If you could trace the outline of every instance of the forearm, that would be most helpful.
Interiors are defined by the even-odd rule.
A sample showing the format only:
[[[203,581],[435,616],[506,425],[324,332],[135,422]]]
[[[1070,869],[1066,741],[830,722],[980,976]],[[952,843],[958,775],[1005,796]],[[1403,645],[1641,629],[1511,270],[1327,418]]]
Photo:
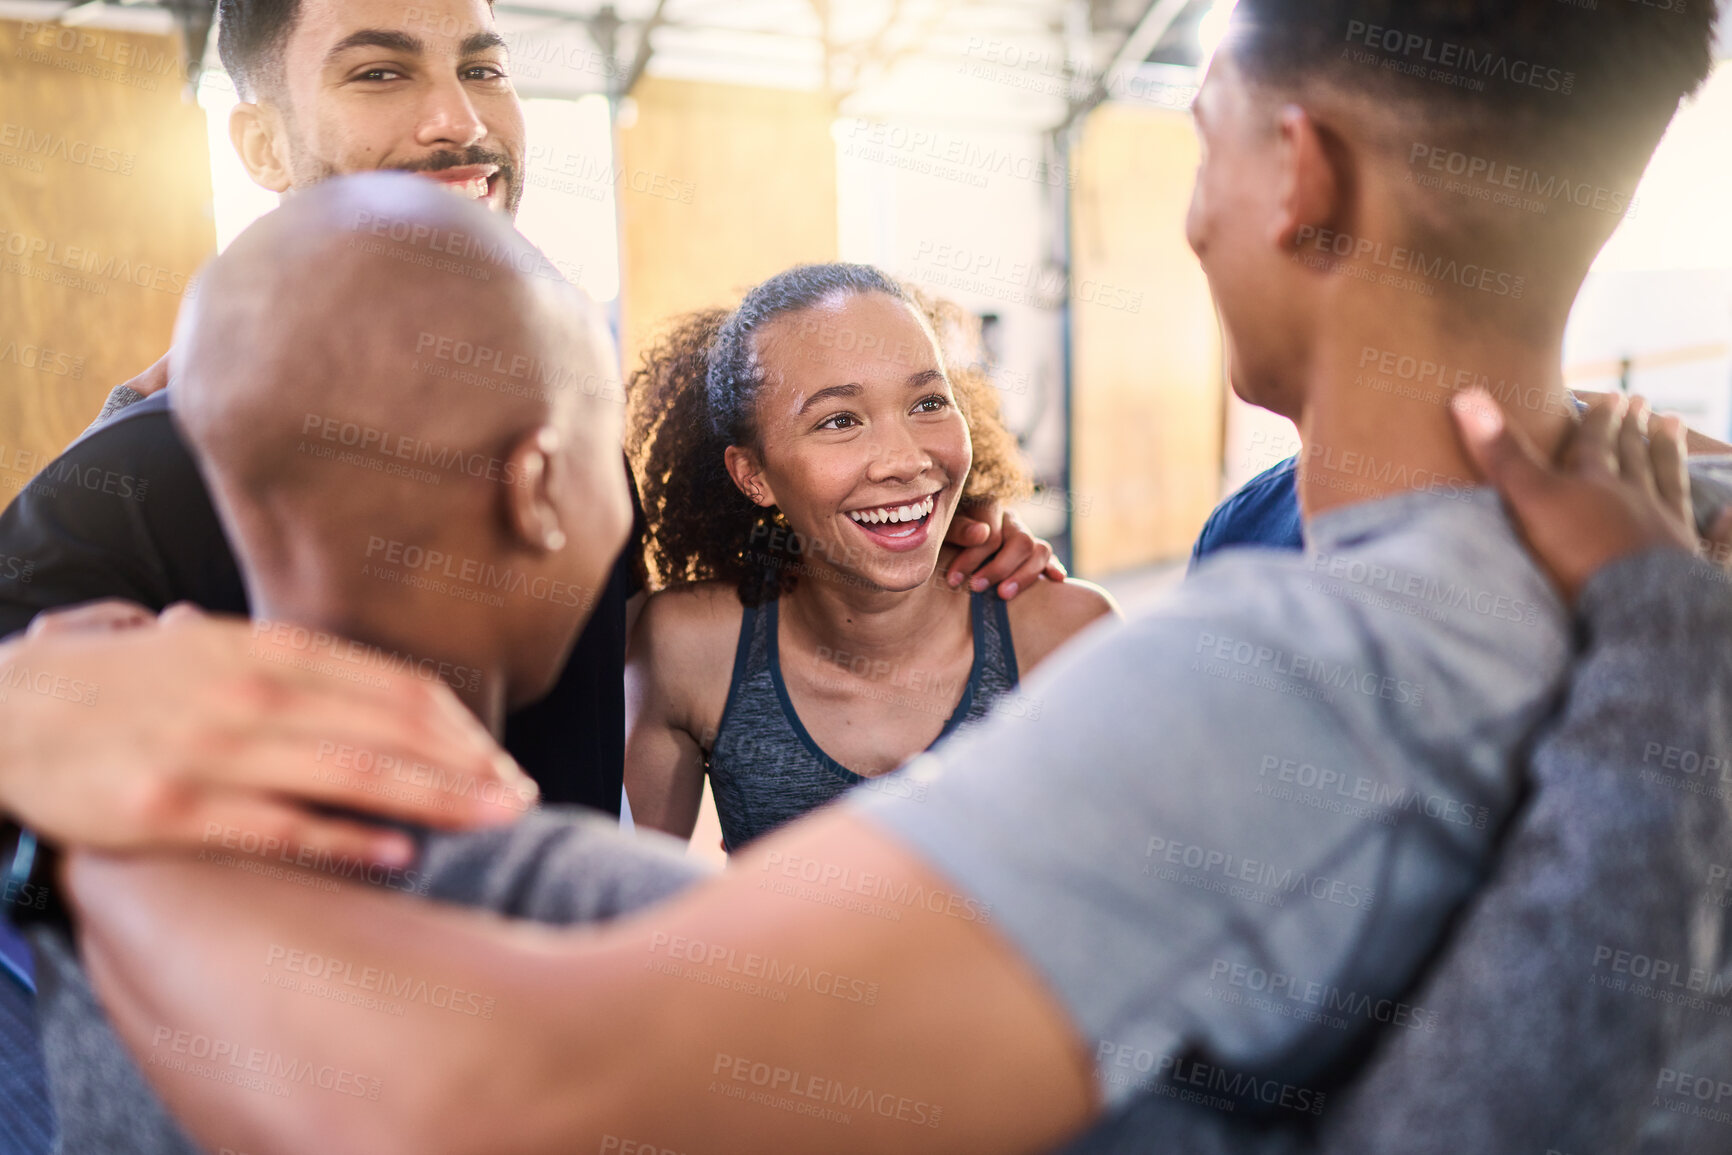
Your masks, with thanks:
[[[717,1155],[729,1152],[1033,1151],[1048,1149],[1087,1118],[1088,1066],[1061,1015],[1014,955],[995,944],[981,954],[983,927],[911,907],[896,921],[860,911],[858,897],[833,881],[804,896],[777,891],[760,862],[603,933],[537,933],[377,894],[330,894],[181,863],[79,860],[68,873],[85,922],[88,964],[122,1035],[185,1125],[204,1142],[258,1152],[564,1152],[600,1149],[607,1137]],[[188,1076],[151,1061],[204,1037],[318,1069],[355,1071],[379,1097],[349,1097],[295,1084],[286,1098]],[[343,960],[337,980],[317,964],[328,988],[371,974],[461,989],[494,1001],[492,1018],[464,1015],[374,990],[406,1006],[401,1015],[346,1004],[300,989],[311,958]],[[796,852],[933,888],[934,879],[850,820],[836,816],[782,844]]]
[[[1559,718],[1537,745],[1530,763],[1536,793],[1506,852],[1498,878],[1457,951],[1465,958],[1503,958],[1504,965],[1455,975],[1454,1006],[1439,1010],[1444,1044],[1456,1043],[1451,1062],[1432,1069],[1479,1069],[1487,1104],[1496,1104],[1478,1133],[1456,1129],[1457,1149],[1485,1149],[1499,1142],[1541,1150],[1624,1149],[1634,1143],[1663,1067],[1677,1067],[1679,1020],[1625,985],[1631,956],[1652,958],[1658,977],[1669,964],[1680,973],[1674,993],[1691,995],[1691,960],[1716,957],[1721,948],[1704,934],[1703,918],[1719,899],[1712,872],[1727,833],[1724,798],[1732,794],[1732,667],[1725,652],[1732,639],[1732,598],[1724,573],[1680,553],[1652,552],[1608,566],[1586,586],[1578,607],[1586,641]],[[1510,1007],[1524,1044],[1486,1061],[1472,1017],[1484,1006]],[[1410,1110],[1384,1137],[1429,1129]],[[1685,1022],[1711,1013],[1687,1008]]]
[[[624,942],[638,1008],[630,1036],[618,1042],[640,1061],[603,1118],[570,1127],[562,1153],[599,1130],[679,1151],[748,1155],[823,1151],[832,1155],[977,1151],[1013,1154],[1052,1150],[1093,1114],[1089,1053],[1042,979],[945,880],[875,825],[834,808],[752,845],[715,881],[620,927],[609,942]],[[645,1020],[664,1025],[660,1032],[641,1030]]]
[[[332,894],[303,879],[274,879],[187,860],[103,859],[80,855],[69,859],[65,879],[78,909],[85,963],[115,1027],[149,1080],[189,1132],[208,1147],[262,1152],[513,1152],[539,1149],[522,1143],[547,1129],[538,1113],[601,1093],[610,1079],[606,1051],[561,1054],[557,1061],[526,1061],[549,1053],[542,1036],[563,1019],[551,999],[582,1018],[603,1039],[621,1036],[608,1022],[620,1004],[603,959],[585,967],[548,932],[347,886]],[[511,1103],[508,1128],[486,1106]],[[584,1054],[604,1060],[590,1071]]]

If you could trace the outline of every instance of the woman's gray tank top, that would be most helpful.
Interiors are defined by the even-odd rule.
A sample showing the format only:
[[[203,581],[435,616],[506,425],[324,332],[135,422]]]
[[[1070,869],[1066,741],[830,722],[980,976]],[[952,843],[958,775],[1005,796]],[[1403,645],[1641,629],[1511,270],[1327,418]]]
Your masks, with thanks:
[[[778,645],[778,604],[774,599],[763,606],[744,610],[729,695],[707,765],[727,851],[732,851],[870,779],[855,773],[828,756],[813,740],[794,710],[782,675]],[[1018,674],[1006,603],[990,592],[970,594],[974,658],[967,685],[936,742],[986,715],[994,702],[1016,686]],[[910,709],[931,711],[934,701],[949,702],[956,685],[941,686],[891,670],[871,683],[896,700],[905,699]]]

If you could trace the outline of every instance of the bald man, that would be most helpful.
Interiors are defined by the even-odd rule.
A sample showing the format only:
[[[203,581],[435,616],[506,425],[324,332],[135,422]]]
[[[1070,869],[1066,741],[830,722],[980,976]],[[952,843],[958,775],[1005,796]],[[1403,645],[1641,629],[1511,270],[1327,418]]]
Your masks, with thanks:
[[[219,38],[222,61],[242,99],[231,118],[230,137],[243,164],[260,185],[279,193],[308,189],[337,174],[387,169],[411,172],[505,216],[514,215],[523,192],[524,118],[490,0],[423,0],[408,6],[391,0],[222,0]],[[44,612],[98,598],[123,598],[158,610],[185,601],[225,614],[250,611],[231,544],[224,539],[207,490],[168,414],[166,358],[111,397],[106,419],[40,470],[0,515],[0,586],[0,638],[23,629]],[[513,713],[503,743],[551,801],[579,803],[618,815],[621,806],[625,732],[624,651],[641,541],[635,539],[621,557],[561,677],[547,696]],[[1042,575],[1063,578],[1050,546],[1033,538],[1013,515],[993,504],[970,508],[952,523],[950,573],[1013,594]],[[50,1120],[29,1120],[39,1101],[28,1057],[30,968],[28,953],[0,918],[0,1147],[10,1121],[29,1121],[32,1151],[49,1147]],[[353,794],[348,805],[372,805],[378,798]]]
[[[181,365],[173,412],[197,454],[225,528],[236,545],[255,617],[309,626],[439,661],[447,682],[495,734],[502,733],[507,713],[543,697],[554,682],[631,526],[631,502],[618,459],[621,411],[610,390],[612,343],[593,307],[549,270],[544,257],[511,229],[460,211],[462,203],[405,178],[349,182],[265,218],[210,267],[205,289],[184,315],[174,362]],[[460,372],[450,348],[483,349]]]
[[[220,33],[222,62],[242,97],[229,126],[236,151],[256,181],[276,193],[293,193],[342,173],[401,170],[470,198],[509,221],[523,197],[524,116],[511,82],[506,48],[487,0],[438,0],[411,7],[379,0],[224,0]],[[157,610],[184,600],[216,612],[243,614],[250,610],[237,566],[185,444],[168,418],[166,365],[160,363],[135,384],[152,394],[66,449],[0,513],[0,553],[30,562],[30,581],[0,580],[0,637],[24,629],[40,612],[99,598],[122,598]],[[505,744],[550,799],[619,813],[624,749],[623,665],[628,597],[636,591],[632,557],[624,555],[557,690],[513,717]],[[415,276],[416,265],[397,264],[402,280]]]
[[[620,410],[603,388],[614,351],[593,305],[547,270],[543,256],[500,219],[410,176],[374,174],[340,179],[290,201],[247,231],[209,270],[199,299],[184,312],[175,348],[174,417],[192,446],[242,567],[261,654],[368,683],[387,672],[449,687],[496,738],[510,713],[543,696],[557,679],[631,526],[631,503],[619,464]],[[205,822],[202,858],[275,873],[314,864],[339,887],[371,884],[553,921],[604,918],[671,893],[695,877],[676,842],[646,838],[644,855],[621,861],[580,835],[615,825],[589,812],[545,810],[489,833],[438,837],[414,833],[425,854],[388,832],[341,855],[284,836],[279,815],[242,808]],[[36,930],[41,1018],[65,1153],[195,1151],[162,1112],[109,1031],[68,941],[56,931]],[[299,792],[340,789],[452,815],[480,795],[514,819],[527,811],[535,789],[361,748],[326,742]],[[481,367],[458,375],[430,350],[449,344],[493,351]],[[97,794],[92,781],[63,780],[51,786],[66,796]],[[523,365],[548,387],[523,388]]]

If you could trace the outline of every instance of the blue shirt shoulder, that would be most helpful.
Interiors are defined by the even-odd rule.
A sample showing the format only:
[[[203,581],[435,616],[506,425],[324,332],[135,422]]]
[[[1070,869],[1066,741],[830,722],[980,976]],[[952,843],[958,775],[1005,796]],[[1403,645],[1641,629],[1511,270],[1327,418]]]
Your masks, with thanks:
[[[1296,551],[1303,549],[1303,531],[1297,495],[1296,472],[1298,457],[1294,456],[1259,474],[1222,503],[1210,516],[1193,550],[1191,565],[1193,571],[1203,559],[1222,550],[1237,546],[1255,546]]]

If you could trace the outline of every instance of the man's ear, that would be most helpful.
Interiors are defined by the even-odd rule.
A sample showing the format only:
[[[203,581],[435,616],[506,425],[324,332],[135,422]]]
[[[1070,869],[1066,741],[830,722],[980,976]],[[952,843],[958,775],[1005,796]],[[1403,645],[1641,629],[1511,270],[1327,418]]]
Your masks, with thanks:
[[[508,483],[505,488],[508,525],[517,545],[536,553],[555,553],[566,547],[567,535],[553,491],[552,462],[561,449],[561,434],[551,426],[544,426],[520,439],[509,452],[504,473]]]
[[[1334,223],[1339,217],[1344,186],[1339,166],[1343,158],[1332,137],[1302,107],[1291,103],[1281,108],[1277,120],[1281,173],[1273,240],[1283,249],[1294,249],[1308,236]]]
[[[287,134],[281,116],[275,109],[255,103],[243,102],[233,108],[229,122],[229,132],[232,144],[252,179],[261,186],[273,192],[282,193],[291,188],[292,176],[288,160]]]
[[[773,490],[764,475],[762,464],[752,450],[730,445],[725,452],[725,464],[729,474],[740,491],[758,506],[768,508],[777,505]]]

